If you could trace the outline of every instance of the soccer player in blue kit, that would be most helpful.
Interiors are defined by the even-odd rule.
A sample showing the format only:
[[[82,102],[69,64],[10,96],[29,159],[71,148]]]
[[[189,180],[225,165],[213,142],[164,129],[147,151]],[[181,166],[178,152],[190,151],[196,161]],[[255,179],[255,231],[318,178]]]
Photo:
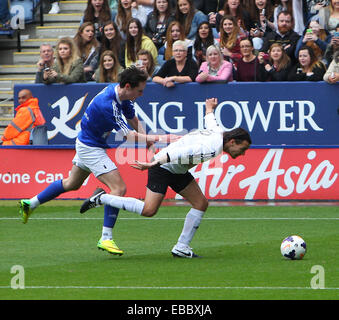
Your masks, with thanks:
[[[76,153],[72,161],[73,166],[67,178],[55,181],[41,192],[30,199],[20,200],[19,205],[23,223],[27,223],[29,217],[38,206],[51,200],[66,192],[79,189],[89,175],[93,173],[95,177],[109,188],[112,195],[123,196],[126,191],[126,186],[114,162],[108,156],[105,150],[109,147],[106,141],[113,129],[128,139],[132,139],[146,141],[148,148],[164,137],[164,143],[169,135],[146,135],[135,114],[133,101],[142,95],[146,85],[147,75],[135,67],[131,67],[124,70],[120,75],[120,83],[109,85],[95,96],[87,108],[81,120],[81,128],[76,141]],[[116,221],[119,209],[106,205],[104,209],[104,218],[102,235],[97,245],[99,249],[105,250],[112,254],[122,255],[123,251],[117,246],[113,239],[112,230]],[[135,131],[130,130],[123,118],[123,114],[128,123]]]

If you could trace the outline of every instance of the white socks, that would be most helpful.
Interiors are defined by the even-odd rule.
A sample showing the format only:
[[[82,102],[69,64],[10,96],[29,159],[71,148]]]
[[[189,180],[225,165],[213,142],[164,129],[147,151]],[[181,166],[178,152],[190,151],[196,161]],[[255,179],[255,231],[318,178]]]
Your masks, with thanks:
[[[144,202],[141,201],[137,199],[128,197],[122,197],[109,194],[104,194],[100,196],[100,201],[102,205],[109,205],[109,206],[137,213],[138,213],[140,216],[142,212],[144,207]],[[112,228],[104,227],[103,225],[102,234],[102,240],[110,240],[113,238],[112,235]]]
[[[33,209],[34,209],[40,205],[40,203],[37,197],[38,196],[34,196],[34,197],[30,199],[30,208]]]
[[[128,197],[122,197],[109,194],[103,194],[100,198],[101,204],[106,205],[133,212],[141,215],[144,207],[144,202],[140,200],[134,198]],[[188,213],[187,213],[182,232],[178,240],[178,244],[184,245],[188,246],[192,240],[194,235],[200,224],[203,216],[205,212],[193,208],[192,207]],[[103,232],[102,234],[103,240],[112,239],[112,229],[107,228],[103,227]]]
[[[114,229],[103,226],[102,233],[102,238],[103,242],[105,240],[112,240],[112,230]]]
[[[140,200],[134,198],[128,197],[122,197],[109,194],[104,194],[100,196],[100,200],[102,204],[107,205],[121,209],[137,213],[138,213],[140,216],[142,212],[144,207],[144,202]]]
[[[185,220],[183,229],[181,234],[178,240],[178,244],[180,244],[189,245],[192,240],[195,233],[199,226],[201,221],[204,214],[204,211],[196,210],[198,209],[191,208],[187,215]]]

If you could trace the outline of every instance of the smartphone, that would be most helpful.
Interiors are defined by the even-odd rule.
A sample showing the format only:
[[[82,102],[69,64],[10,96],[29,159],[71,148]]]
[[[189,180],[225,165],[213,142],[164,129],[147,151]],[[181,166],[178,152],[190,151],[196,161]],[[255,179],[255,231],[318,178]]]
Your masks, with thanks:
[[[313,33],[313,30],[312,29],[308,29],[307,28],[306,33]]]
[[[333,37],[338,38],[339,38],[339,31],[335,31],[333,35]]]
[[[142,67],[143,65],[143,61],[141,60],[137,60],[136,63],[136,67]]]

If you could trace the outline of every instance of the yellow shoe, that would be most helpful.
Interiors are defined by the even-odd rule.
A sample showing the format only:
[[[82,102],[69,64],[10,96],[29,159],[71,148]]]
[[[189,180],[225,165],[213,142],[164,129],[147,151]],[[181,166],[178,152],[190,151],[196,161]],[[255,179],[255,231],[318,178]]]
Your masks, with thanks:
[[[115,244],[114,240],[104,240],[100,239],[97,244],[98,249],[103,250],[105,250],[110,253],[116,255],[123,255],[123,250],[119,249],[117,245]]]
[[[23,223],[26,224],[30,215],[31,215],[33,211],[34,210],[30,208],[30,200],[20,200],[19,205],[19,211],[22,218]]]

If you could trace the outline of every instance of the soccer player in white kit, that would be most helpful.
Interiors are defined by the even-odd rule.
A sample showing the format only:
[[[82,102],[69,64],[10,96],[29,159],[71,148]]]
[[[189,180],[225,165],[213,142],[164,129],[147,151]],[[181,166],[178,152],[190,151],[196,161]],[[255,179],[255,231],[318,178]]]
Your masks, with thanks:
[[[51,200],[66,192],[79,189],[89,175],[93,173],[95,177],[109,188],[111,193],[115,195],[123,196],[126,191],[125,183],[120,175],[116,165],[105,152],[108,147],[107,140],[113,129],[126,138],[136,139],[144,141],[150,146],[162,138],[168,139],[169,135],[146,135],[135,114],[134,105],[134,100],[142,95],[146,85],[147,75],[135,67],[131,67],[124,70],[120,75],[120,80],[118,84],[111,84],[97,94],[89,104],[81,120],[81,128],[76,141],[76,153],[73,159],[73,165],[69,177],[55,181],[39,193],[30,199],[22,199],[19,203],[23,222],[27,223],[29,217],[38,206]],[[102,235],[98,242],[97,247],[112,254],[122,255],[123,251],[118,247],[113,239],[112,231],[116,221],[119,209],[111,206],[105,206]],[[135,131],[130,130],[124,120],[123,114],[128,123]]]
[[[182,232],[176,244],[172,250],[173,256],[178,257],[192,258],[197,256],[192,250],[190,244],[197,229],[208,206],[208,201],[202,192],[199,186],[192,175],[188,170],[199,163],[206,161],[215,157],[224,152],[228,153],[233,159],[245,154],[251,143],[251,139],[249,133],[245,130],[241,128],[237,128],[228,132],[223,131],[216,121],[213,110],[217,107],[218,103],[216,98],[206,99],[205,130],[197,130],[185,135],[180,139],[170,144],[155,155],[153,161],[149,163],[136,161],[136,163],[133,167],[140,170],[148,169],[148,179],[146,195],[144,201],[129,197],[122,197],[106,194],[104,190],[100,188],[96,189],[91,197],[85,200],[80,210],[81,213],[100,205],[107,205],[137,213],[143,216],[150,217],[155,215],[159,208],[165,196],[168,186],[188,201],[192,207],[187,214]]]

